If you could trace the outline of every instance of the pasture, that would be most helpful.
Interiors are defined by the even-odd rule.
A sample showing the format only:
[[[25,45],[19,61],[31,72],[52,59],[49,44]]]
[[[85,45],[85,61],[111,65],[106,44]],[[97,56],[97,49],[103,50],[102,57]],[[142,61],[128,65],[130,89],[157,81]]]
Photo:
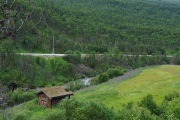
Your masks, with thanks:
[[[117,78],[111,80],[105,83],[90,87],[79,91],[75,93],[74,97],[85,101],[94,101],[102,103],[109,107],[114,109],[117,110],[122,107],[122,105],[126,103],[131,101],[136,102],[140,101],[142,98],[148,94],[152,94],[154,98],[154,99],[157,103],[161,103],[165,95],[174,91],[180,91],[180,66],[168,65],[164,65],[160,66],[155,66],[151,67],[143,68],[140,70],[141,72],[133,77],[123,80],[123,81]]]

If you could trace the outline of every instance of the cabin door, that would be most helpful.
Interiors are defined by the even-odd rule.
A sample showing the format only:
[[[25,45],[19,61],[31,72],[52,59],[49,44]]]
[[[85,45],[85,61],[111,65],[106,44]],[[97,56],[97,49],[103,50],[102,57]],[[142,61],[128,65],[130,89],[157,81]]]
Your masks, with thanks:
[[[42,105],[45,106],[46,104],[46,96],[42,96]]]

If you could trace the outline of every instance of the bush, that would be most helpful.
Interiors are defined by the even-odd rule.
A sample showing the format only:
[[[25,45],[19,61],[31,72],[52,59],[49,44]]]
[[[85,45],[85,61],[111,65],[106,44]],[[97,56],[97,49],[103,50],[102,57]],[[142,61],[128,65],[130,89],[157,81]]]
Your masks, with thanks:
[[[164,100],[167,101],[172,101],[174,99],[179,97],[180,95],[178,92],[174,92],[172,93],[167,94],[169,95],[165,95]]]
[[[74,120],[86,120],[87,118],[86,114],[84,114],[86,111],[85,107],[79,107],[75,109],[72,117],[73,119]]]
[[[160,115],[162,111],[160,109],[154,101],[153,98],[153,96],[149,94],[150,95],[148,95],[141,100],[139,106],[145,108],[146,108],[153,114]]]
[[[176,106],[174,109],[174,114],[177,119],[180,119],[180,106]]]
[[[98,76],[94,77],[91,79],[91,85],[97,85],[99,83],[98,78]]]
[[[112,120],[114,118],[114,114],[113,110],[110,109],[101,104],[92,102],[85,102],[73,99],[64,99],[59,105],[58,107],[64,110],[65,112],[66,110],[66,115],[68,120],[86,120],[84,119],[89,120]]]
[[[101,83],[105,82],[109,80],[109,75],[107,73],[103,73],[99,75],[98,78],[99,83]]]
[[[26,110],[23,110],[19,112],[15,115],[13,120],[28,120],[30,116],[32,113],[30,111]]]
[[[113,110],[108,108],[104,105],[99,103],[91,102],[90,103],[89,102],[85,108],[86,112],[85,110],[85,115],[87,119],[88,120],[112,120],[114,118],[115,114]]]
[[[103,73],[99,75],[97,75],[97,76],[92,78],[91,80],[91,84],[94,85],[108,81],[110,78],[116,77],[124,74],[125,70],[120,67],[115,67],[117,68],[111,68],[107,70],[107,73]]]
[[[111,78],[123,75],[124,74],[124,70],[122,68],[118,67],[114,68],[111,68],[107,70],[107,74],[109,75],[109,78]]]
[[[65,89],[68,91],[70,90],[73,91],[81,89],[85,87],[84,83],[80,80],[76,80],[78,81],[72,81],[68,83]]]
[[[23,112],[18,114],[14,117],[14,120],[28,120],[26,116],[26,114],[24,114]]]
[[[9,104],[17,104],[22,103],[33,99],[37,96],[35,96],[35,92],[33,90],[25,91],[21,88],[16,89],[15,91],[11,92],[8,93],[8,96]]]
[[[51,112],[48,113],[46,117],[46,120],[66,120],[67,119],[65,113],[65,111],[58,109],[52,109]]]
[[[124,108],[116,114],[115,120],[156,120],[154,115],[151,115],[151,114],[148,110],[144,109],[135,108],[129,109]]]

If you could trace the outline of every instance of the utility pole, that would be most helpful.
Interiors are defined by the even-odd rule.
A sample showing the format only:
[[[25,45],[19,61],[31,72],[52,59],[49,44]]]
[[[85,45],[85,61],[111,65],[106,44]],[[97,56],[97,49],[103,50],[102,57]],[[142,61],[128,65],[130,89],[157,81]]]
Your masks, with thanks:
[[[52,54],[54,54],[54,37],[53,35],[53,39],[52,48]]]
[[[0,69],[1,71],[2,64],[1,60],[1,56],[2,54],[0,52]]]

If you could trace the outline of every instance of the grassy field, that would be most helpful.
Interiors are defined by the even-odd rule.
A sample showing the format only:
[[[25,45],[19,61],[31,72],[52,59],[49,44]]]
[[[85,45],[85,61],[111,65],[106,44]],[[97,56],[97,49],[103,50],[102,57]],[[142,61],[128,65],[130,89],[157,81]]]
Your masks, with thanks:
[[[140,101],[142,98],[148,94],[152,94],[156,102],[159,103],[163,100],[165,94],[166,95],[175,91],[180,91],[180,66],[162,65],[164,66],[156,66],[152,67],[142,68],[138,70],[132,71],[131,75],[127,75],[132,77],[131,78],[125,79],[122,82],[122,79],[118,78],[113,79],[105,83],[99,85],[86,88],[75,93],[74,98],[79,99],[83,101],[95,101],[101,103],[103,103],[110,108],[113,107],[115,111],[117,111],[121,109],[123,104],[131,101],[136,102]],[[37,103],[37,99],[34,99],[34,100],[15,106],[12,108],[4,110],[5,111],[0,111],[0,120],[4,120],[4,118],[6,118],[10,120],[14,120],[14,118],[18,119],[19,120],[46,120],[47,115],[49,114],[53,116],[60,113],[55,113],[60,110],[60,106],[56,105],[51,109],[45,108],[47,107],[39,106]],[[139,72],[136,71],[140,71],[140,74],[135,74]],[[176,104],[176,109],[177,107],[180,104]],[[169,108],[170,110],[174,110],[175,109]],[[133,72],[135,76],[133,76],[132,78]],[[76,109],[74,110],[80,110],[78,109],[80,108]]]
[[[156,102],[159,103],[163,100],[164,95],[174,91],[180,91],[180,66],[166,65],[162,65],[164,66],[157,66],[145,68],[142,69],[140,73],[133,77],[122,81],[118,80],[118,78],[113,79],[106,83],[91,87],[79,91],[75,93],[74,97],[78,99],[85,100],[90,100],[99,102],[103,103],[109,107],[111,107],[117,110],[125,103],[132,101],[137,103],[140,99],[148,94],[152,94]]]

